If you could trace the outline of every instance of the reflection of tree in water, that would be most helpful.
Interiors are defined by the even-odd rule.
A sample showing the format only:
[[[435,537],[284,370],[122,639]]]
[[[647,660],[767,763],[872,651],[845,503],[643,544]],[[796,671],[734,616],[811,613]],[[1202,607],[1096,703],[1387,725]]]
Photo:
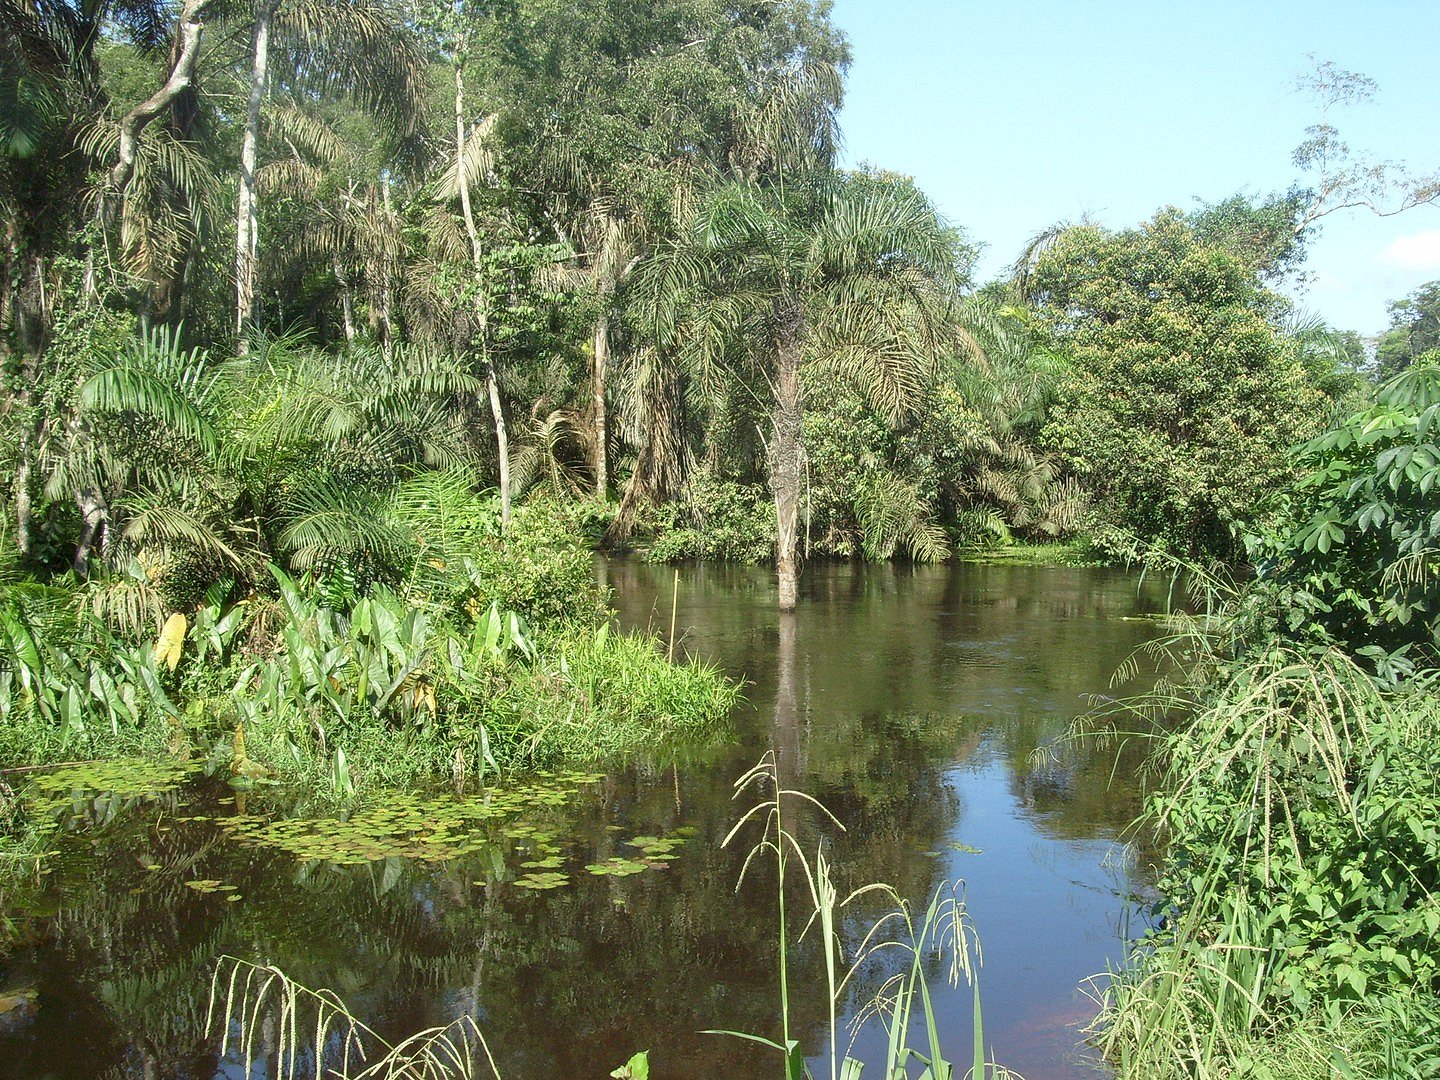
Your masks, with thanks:
[[[1041,833],[1059,840],[1123,841],[1132,855],[1133,865],[1142,868],[1156,864],[1155,838],[1149,830],[1135,830],[1130,827],[1143,811],[1145,794],[1144,771],[1154,740],[1139,734],[1079,737],[1069,722],[1057,717],[1020,717],[995,731],[993,736],[1007,765],[1006,772],[1012,796]],[[1130,887],[1144,882],[1124,882]]]
[[[0,1061],[45,1065],[16,1075],[214,1076],[217,1063],[202,1027],[212,959],[226,952],[279,966],[301,983],[332,988],[388,1038],[473,1010],[495,1046],[507,1076],[586,1075],[650,1046],[660,1074],[747,1076],[771,1071],[753,1046],[695,1032],[717,1026],[775,1034],[774,871],[759,862],[742,892],[735,891],[741,853],[717,849],[740,809],[730,801],[730,775],[655,769],[616,774],[582,798],[557,831],[573,885],[535,896],[494,881],[490,868],[472,857],[442,864],[411,864],[388,876],[382,866],[304,865],[287,854],[222,842],[212,822],[176,823],[159,832],[155,813],[110,828],[62,884],[62,909],[22,963],[40,971],[47,1016],[86,1017],[84,1046],[58,1027],[0,1039]],[[805,727],[797,725],[795,751],[810,764],[810,784],[835,805],[850,832],[830,835],[843,885],[887,879],[908,895],[924,896],[932,886],[936,865],[922,854],[953,823],[956,807],[937,768],[946,755],[930,753],[919,740],[875,718],[853,726],[857,741],[846,759],[810,747]],[[577,868],[621,851],[632,830],[664,835],[683,822],[700,831],[668,869],[625,878],[588,876]],[[823,961],[809,938],[794,959],[796,1033],[817,1048],[824,1036]],[[198,877],[233,883],[244,899],[234,902],[184,886]],[[819,837],[812,822],[796,821],[807,848]],[[908,777],[903,796],[883,789]],[[172,805],[161,820],[172,821],[186,811]]]
[[[603,1075],[639,1048],[652,1048],[657,1076],[771,1076],[774,1063],[758,1047],[696,1032],[713,1026],[777,1035],[774,878],[771,866],[758,862],[741,893],[734,890],[743,853],[717,847],[742,808],[731,801],[731,782],[769,746],[775,747],[785,782],[819,797],[848,827],[842,834],[800,814],[791,821],[809,852],[825,834],[841,894],[870,881],[886,881],[921,907],[939,881],[940,860],[927,856],[957,827],[962,809],[945,771],[987,742],[1009,766],[1013,793],[1045,833],[1061,838],[1111,836],[1132,812],[1134,793],[1107,789],[1111,762],[1104,754],[1036,767],[1028,751],[1056,737],[1082,694],[1101,689],[1132,643],[1096,635],[1096,621],[1134,610],[1134,585],[1100,575],[1027,569],[818,571],[808,577],[812,603],[786,625],[775,615],[767,579],[750,588],[744,571],[710,568],[682,585],[680,624],[696,626],[686,644],[752,679],[752,712],[736,716],[743,744],[700,755],[674,772],[667,763],[642,764],[613,774],[562,811],[534,810],[564,850],[570,886],[531,895],[498,880],[485,857],[395,867],[304,865],[287,854],[220,841],[212,822],[175,822],[179,806],[166,806],[160,832],[155,811],[104,832],[97,851],[83,837],[66,847],[84,850],[57,890],[60,913],[45,924],[44,940],[0,967],[1,987],[38,983],[46,1003],[29,1026],[0,1035],[0,1075],[212,1077],[217,1062],[201,1028],[212,960],[223,952],[278,965],[304,984],[331,987],[388,1038],[472,1012],[496,1048],[506,1076]],[[810,1051],[826,1038],[822,962],[813,934],[798,944],[792,968],[794,1031]],[[581,867],[629,851],[624,842],[637,834],[667,835],[683,824],[699,831],[667,869],[625,877],[590,877]],[[244,895],[234,903],[184,887],[191,878],[221,878]],[[852,946],[879,911],[851,912],[843,931]],[[872,969],[857,987],[857,996],[871,992],[883,973]],[[805,900],[797,880],[787,902],[799,911]],[[723,657],[701,647],[721,642]]]

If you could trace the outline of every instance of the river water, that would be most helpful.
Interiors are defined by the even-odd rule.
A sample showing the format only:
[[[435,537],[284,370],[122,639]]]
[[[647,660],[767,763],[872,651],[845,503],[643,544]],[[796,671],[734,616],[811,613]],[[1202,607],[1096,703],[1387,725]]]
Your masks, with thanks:
[[[823,845],[841,894],[880,881],[922,909],[935,890],[958,880],[984,956],[980,977],[987,1054],[1032,1080],[1096,1074],[1080,1030],[1096,1011],[1084,983],[1118,959],[1125,936],[1139,931],[1135,902],[1146,856],[1119,841],[1139,805],[1130,762],[1111,753],[1049,753],[1093,696],[1112,693],[1111,674],[1152,631],[1164,588],[1109,569],[962,565],[927,567],[808,566],[796,616],[776,614],[771,571],[713,565],[680,570],[675,649],[707,659],[746,684],[744,702],[714,742],[570,781],[563,795],[541,791],[508,828],[456,855],[331,862],[234,839],[225,816],[281,817],[283,807],[248,805],[206,784],[149,798],[84,797],[58,840],[58,868],[37,906],[12,913],[22,942],[0,957],[0,1077],[261,1077],[273,1072],[218,1052],[205,1020],[212,970],[222,954],[276,965],[307,985],[334,989],[356,1014],[391,1039],[467,1014],[477,1019],[506,1078],[605,1077],[637,1050],[651,1050],[652,1077],[744,1079],[780,1075],[776,1052],[703,1030],[721,1028],[778,1037],[775,871],[763,861],[735,888],[753,829],[722,850],[720,842],[752,799],[732,800],[732,782],[771,750],[783,784],[816,796],[845,828],[799,813],[792,822],[807,852]],[[626,561],[601,563],[597,572],[615,592],[620,624],[670,635],[674,570]],[[791,1033],[818,1064],[830,1037],[822,961],[814,933],[793,946]],[[964,1066],[970,1055],[972,989],[948,986],[942,963],[928,967],[947,1056]],[[882,955],[858,973],[840,1009],[841,1045],[850,1044],[849,1021],[895,968]],[[887,905],[872,892],[845,911],[840,934],[852,948]],[[518,888],[537,849],[565,882],[554,888]],[[854,1050],[878,1076],[884,1047],[874,1022],[854,1036]],[[806,901],[798,878],[785,893],[793,913]]]

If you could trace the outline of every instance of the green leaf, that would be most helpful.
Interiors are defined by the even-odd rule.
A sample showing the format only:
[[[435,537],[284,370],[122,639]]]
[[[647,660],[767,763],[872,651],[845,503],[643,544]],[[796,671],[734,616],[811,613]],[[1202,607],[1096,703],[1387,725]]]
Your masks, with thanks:
[[[649,1080],[649,1070],[648,1051],[640,1051],[632,1056],[625,1065],[612,1071],[609,1075],[618,1080]]]

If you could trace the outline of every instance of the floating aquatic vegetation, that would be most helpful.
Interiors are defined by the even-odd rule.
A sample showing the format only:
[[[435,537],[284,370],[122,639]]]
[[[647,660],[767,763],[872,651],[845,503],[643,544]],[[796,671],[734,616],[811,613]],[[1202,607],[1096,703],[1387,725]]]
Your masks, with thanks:
[[[647,835],[637,836],[628,841],[629,845],[638,849],[644,857],[644,862],[647,868],[658,869],[664,868],[664,864],[677,858],[673,850],[686,843],[696,830],[689,827],[683,827],[667,838]]]
[[[621,857],[615,856],[602,863],[587,864],[585,868],[588,873],[599,876],[614,876],[621,877],[641,873],[650,868],[646,864]]]
[[[556,872],[529,873],[516,879],[513,883],[516,887],[534,890],[546,890],[556,888],[568,884],[570,879],[567,874]]]
[[[193,879],[185,882],[185,886],[197,892],[206,894],[220,892],[227,892],[234,893],[237,887],[217,879]],[[232,896],[227,899],[238,899],[238,896]]]
[[[49,798],[40,801],[62,801],[77,793],[104,793],[130,798],[158,795],[177,788],[200,770],[200,764],[136,759],[119,759],[74,765],[40,773],[31,779],[25,789],[29,797],[44,796]]]
[[[433,863],[470,858],[478,859],[493,882],[509,879],[519,889],[544,891],[572,884],[555,812],[575,799],[581,790],[604,779],[601,773],[567,771],[540,775],[527,782],[461,797],[410,792],[390,792],[383,802],[342,815],[319,818],[273,816],[265,811],[266,800],[213,799],[210,813],[183,806],[150,825],[156,832],[198,823],[220,829],[232,842],[283,851],[305,862],[341,866],[387,864],[385,889],[391,887],[406,862]],[[38,779],[35,789],[51,798],[57,809],[95,791],[110,799],[153,795],[179,787],[198,770],[196,766],[138,761],[101,763],[61,770]],[[623,877],[664,868],[699,830],[685,826],[666,836],[640,834],[625,842],[630,852],[584,866],[591,875]],[[231,903],[241,898],[237,888],[218,879],[198,877],[183,884],[197,893],[222,895]],[[146,859],[139,863],[151,873],[160,873],[161,864]],[[607,832],[621,831],[622,825],[606,824]]]
[[[534,822],[513,822],[494,828],[524,812],[564,806],[581,788],[602,779],[599,774],[570,772],[545,776],[533,782],[466,798],[395,793],[385,803],[339,818],[272,820],[252,814],[216,819],[230,836],[238,841],[282,849],[303,859],[328,861],[345,866],[398,858],[435,862],[463,857],[497,847],[503,838],[513,842],[516,849],[532,856],[526,868],[551,871],[561,866],[553,834]]]

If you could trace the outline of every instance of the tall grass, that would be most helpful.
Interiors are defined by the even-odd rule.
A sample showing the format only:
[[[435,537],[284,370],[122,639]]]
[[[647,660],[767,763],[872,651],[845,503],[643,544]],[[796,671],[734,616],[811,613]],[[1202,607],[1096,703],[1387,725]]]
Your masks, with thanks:
[[[1115,677],[1128,683],[1148,660],[1158,673],[1153,689],[1134,698],[1105,701],[1075,726],[1076,737],[1146,741],[1151,792],[1136,830],[1149,833],[1158,856],[1153,926],[1106,985],[1094,1035],[1122,1078],[1185,1077],[1440,1076],[1434,1028],[1440,1002],[1440,714],[1433,674],[1376,663],[1372,650],[1354,650],[1315,630],[1306,619],[1325,602],[1318,594],[1264,581],[1237,584],[1222,573],[1149,552],[1145,572],[1168,572],[1185,593],[1185,608],[1166,617],[1163,633],[1131,657]]]
[[[217,1041],[221,1061],[234,1054],[249,1072],[259,1063],[267,1076],[292,1080],[302,1076],[333,1077],[339,1080],[454,1080],[489,1077],[500,1080],[500,1074],[479,1026],[467,1015],[444,1027],[430,1028],[393,1044],[357,1019],[333,992],[305,988],[276,967],[252,963],[232,957],[221,957],[212,980],[205,1028]]]
[[[1382,1050],[1397,1076],[1429,1075],[1419,1063],[1434,1060],[1429,1037],[1395,1037],[1395,1023],[1433,1024],[1440,985],[1440,838],[1440,708],[1422,685],[1388,692],[1347,653],[1337,648],[1290,646],[1276,639],[1233,655],[1191,626],[1187,646],[1213,674],[1184,696],[1167,689],[1147,700],[1152,715],[1191,699],[1182,720],[1158,729],[1161,771],[1143,823],[1165,844],[1154,931],[1138,945],[1105,993],[1097,1032],[1100,1043],[1124,1077],[1276,1075],[1365,1075],[1366,1054],[1333,1041],[1391,1025]]]
[[[810,856],[788,823],[793,809],[810,808],[836,829],[845,828],[822,804],[804,792],[783,787],[772,751],[735,783],[735,798],[754,793],[759,799],[744,812],[723,842],[729,846],[748,826],[759,824],[761,834],[747,853],[737,887],[741,887],[754,861],[766,858],[774,862],[776,885],[780,1041],[749,1032],[714,1031],[763,1045],[780,1054],[780,1075],[786,1080],[814,1080],[801,1046],[791,1035],[790,1019],[793,996],[804,991],[792,986],[790,975],[791,916],[787,912],[786,887],[798,875],[809,903],[800,935],[818,933],[825,960],[824,998],[830,1021],[826,1063],[831,1080],[858,1080],[866,1064],[840,1048],[839,1009],[846,1000],[852,979],[878,955],[898,951],[905,960],[857,1014],[855,1030],[873,1018],[886,1032],[886,1053],[881,1075],[887,1078],[908,1078],[911,1065],[919,1065],[918,1080],[954,1080],[957,1068],[942,1046],[942,1022],[937,1015],[925,968],[928,957],[945,957],[949,984],[956,987],[963,977],[973,991],[972,1059],[965,1077],[999,1080],[1015,1075],[986,1059],[979,983],[980,943],[959,882],[936,889],[922,915],[888,883],[869,883],[840,899],[822,839]],[[847,965],[840,927],[846,909],[867,895],[887,902],[888,911],[871,926]],[[917,1045],[912,1040],[918,1026],[922,1036]]]

